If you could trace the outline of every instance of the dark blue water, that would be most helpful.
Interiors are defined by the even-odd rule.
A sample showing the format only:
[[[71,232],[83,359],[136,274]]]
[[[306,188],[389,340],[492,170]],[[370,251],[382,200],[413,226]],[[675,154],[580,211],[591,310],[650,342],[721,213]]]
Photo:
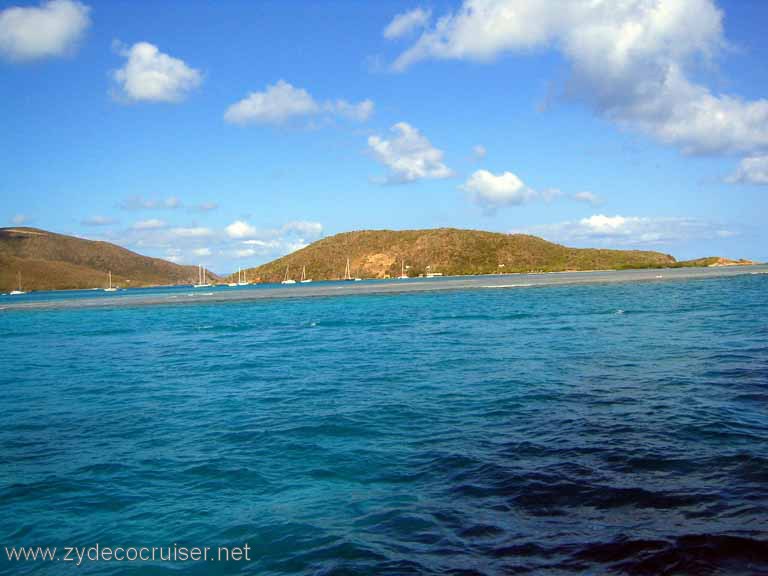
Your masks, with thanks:
[[[79,568],[56,561],[9,561],[2,549],[0,572],[26,574],[472,574],[768,574],[768,275],[724,279],[264,301],[210,305],[123,307],[91,310],[7,311],[0,315],[0,546],[250,546],[250,561],[134,563],[86,560]]]

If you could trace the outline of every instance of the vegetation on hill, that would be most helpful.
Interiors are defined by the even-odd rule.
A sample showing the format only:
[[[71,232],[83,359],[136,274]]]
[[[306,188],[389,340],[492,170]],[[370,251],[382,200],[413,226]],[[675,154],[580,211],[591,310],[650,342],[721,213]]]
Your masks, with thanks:
[[[751,265],[757,264],[753,261],[744,259],[735,260],[714,256],[691,260],[675,262],[674,267],[711,267],[728,266]]]
[[[17,288],[17,273],[21,272],[23,290],[42,290],[104,287],[107,282],[107,273],[111,270],[113,285],[120,287],[130,287],[173,284],[189,284],[197,279],[197,267],[179,265],[160,259],[147,257],[107,242],[86,240],[27,227],[0,228],[0,291],[6,292]],[[215,275],[209,275],[209,279],[215,279]]]
[[[299,279],[303,265],[308,277],[315,280],[338,279],[343,277],[347,258],[350,258],[351,275],[366,278],[399,277],[403,261],[408,266],[407,275],[414,276],[430,273],[449,275],[487,274],[502,272],[515,272],[617,269],[673,266],[676,261],[672,256],[653,251],[585,249],[568,248],[531,235],[495,233],[480,231],[443,228],[439,229],[396,231],[382,230],[341,233],[318,241],[298,251],[248,271],[248,279],[261,282],[277,282],[282,280],[288,266],[292,279]]]

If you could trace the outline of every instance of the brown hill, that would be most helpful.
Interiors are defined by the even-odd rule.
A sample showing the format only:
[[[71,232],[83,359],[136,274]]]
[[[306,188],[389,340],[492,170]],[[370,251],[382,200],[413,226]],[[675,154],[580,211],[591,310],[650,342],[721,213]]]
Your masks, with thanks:
[[[658,252],[630,250],[576,249],[549,242],[535,236],[443,228],[439,229],[396,231],[383,230],[348,232],[322,239],[298,251],[248,271],[248,278],[259,282],[275,282],[283,279],[288,265],[292,277],[297,280],[304,265],[308,276],[315,280],[338,279],[343,277],[347,258],[350,258],[351,275],[366,278],[379,278],[400,276],[402,261],[408,266],[409,277],[431,272],[448,275],[487,274],[501,271],[512,272],[617,269],[673,266],[677,262],[672,256]]]
[[[21,271],[23,290],[69,289],[102,287],[107,283],[107,271],[112,271],[113,286],[128,287],[191,283],[197,279],[197,267],[179,265],[160,259],[143,256],[108,242],[87,240],[27,227],[0,228],[0,291],[6,292],[17,288],[17,273]],[[216,279],[211,273],[208,278]]]

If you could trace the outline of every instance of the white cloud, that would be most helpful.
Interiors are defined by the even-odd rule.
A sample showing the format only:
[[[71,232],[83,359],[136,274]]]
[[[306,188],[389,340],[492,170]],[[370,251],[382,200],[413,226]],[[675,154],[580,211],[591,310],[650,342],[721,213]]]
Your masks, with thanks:
[[[568,94],[584,101],[599,113],[621,126],[638,130],[689,153],[753,153],[768,149],[768,99],[748,101],[737,96],[715,94],[709,88],[690,79],[691,67],[709,63],[726,44],[722,27],[722,13],[712,0],[627,0],[620,2],[565,0],[555,3],[548,0],[466,0],[458,11],[441,18],[395,61],[393,68],[403,70],[423,59],[489,60],[503,53],[527,53],[534,49],[551,47],[560,51],[571,64],[572,76],[568,86]]]
[[[736,234],[732,231],[723,229],[714,223],[696,218],[674,217],[635,217],[615,215],[596,214],[577,221],[568,221],[555,224],[532,227],[518,231],[541,236],[549,240],[559,242],[611,246],[646,246],[665,245],[694,240],[721,238]]]
[[[164,199],[148,199],[138,196],[134,196],[123,201],[120,205],[121,208],[127,210],[144,210],[167,209],[176,209],[182,207],[181,201],[175,196],[168,197]]]
[[[256,235],[256,229],[245,221],[241,220],[237,220],[226,227],[225,231],[229,238],[237,239],[250,237]]]
[[[179,238],[199,238],[212,236],[214,235],[213,230],[205,227],[178,227],[170,229],[171,236]]]
[[[202,212],[208,212],[214,210],[218,208],[218,203],[214,202],[208,202],[202,203],[191,207],[191,210]]]
[[[82,220],[81,224],[85,226],[105,226],[114,224],[118,221],[113,218],[100,215],[95,215],[97,216],[88,217]]]
[[[233,252],[234,257],[239,258],[248,258],[258,254],[257,250],[252,249],[248,248],[246,249],[238,249]]]
[[[153,219],[138,222],[124,230],[107,232],[103,235],[105,239],[129,246],[144,253],[157,255],[175,262],[198,262],[202,259],[225,270],[227,259],[256,258],[260,261],[266,261],[302,248],[322,235],[323,227],[321,223],[309,220],[293,220],[282,225],[268,228],[258,228],[244,220],[236,220],[226,227],[214,229],[195,225],[170,227],[163,221]]]
[[[389,141],[376,135],[368,137],[368,145],[374,157],[389,169],[389,173],[386,179],[387,183],[406,183],[424,179],[439,179],[451,177],[453,173],[443,162],[443,152],[432,146],[428,139],[415,128],[404,122],[400,122],[391,127],[391,131],[396,135]]]
[[[362,122],[366,121],[373,114],[374,108],[374,103],[369,98],[356,104],[347,102],[346,100],[338,100],[326,107],[326,108],[335,113],[355,121]]]
[[[550,203],[554,201],[563,197],[564,193],[560,189],[554,188],[549,188],[540,192],[540,195],[546,203]]]
[[[732,183],[736,183],[760,185],[768,185],[768,156],[755,156],[742,159],[735,173],[726,180]]]
[[[15,214],[12,219],[12,223],[15,225],[22,225],[29,222],[30,218],[26,215],[22,214]]]
[[[154,45],[147,42],[140,42],[120,52],[127,60],[126,64],[120,69],[113,71],[113,79],[117,87],[116,97],[118,100],[133,101],[176,102],[183,100],[190,91],[198,87],[202,81],[202,74],[197,70],[190,67],[183,61],[163,53]]]
[[[460,188],[469,193],[470,199],[492,214],[497,209],[504,206],[518,206],[536,200],[540,200],[548,204],[564,198],[570,198],[577,201],[596,205],[601,202],[600,198],[592,192],[581,192],[568,195],[556,188],[548,188],[541,190],[536,190],[528,186],[513,172],[507,171],[497,174],[481,168],[473,173]]]
[[[289,222],[278,228],[271,228],[259,230],[242,221],[235,222],[238,226],[231,230],[237,235],[227,234],[231,238],[240,238],[239,246],[232,250],[231,255],[236,258],[246,258],[254,256],[265,257],[278,257],[292,252],[307,246],[309,242],[314,241],[322,235],[323,227],[321,223],[307,220],[297,220]]]
[[[485,147],[481,145],[475,145],[472,150],[474,160],[480,160],[485,158],[487,154],[487,151]]]
[[[297,240],[295,241],[287,242],[285,246],[286,246],[286,253],[291,253],[307,247],[310,244],[301,240]]]
[[[0,12],[0,55],[10,60],[19,61],[39,59],[64,55],[72,52],[90,24],[89,7],[75,0],[51,0],[43,3],[38,7],[10,7]]]
[[[320,107],[306,90],[296,88],[283,80],[279,80],[275,85],[269,85],[264,92],[254,92],[244,99],[230,106],[225,113],[224,117],[227,122],[239,124],[253,123],[282,123],[292,117],[313,115],[319,112]]]
[[[394,39],[399,38],[425,26],[429,22],[431,15],[431,11],[417,8],[406,12],[398,14],[392,19],[383,32],[383,36],[388,39]]]
[[[476,203],[490,210],[506,205],[519,205],[534,199],[537,195],[535,191],[525,185],[520,178],[511,172],[505,171],[497,176],[486,170],[476,170],[461,187],[468,192]]]
[[[265,248],[276,248],[279,246],[279,242],[274,240],[270,241],[262,240],[250,239],[252,240],[246,240],[241,242],[243,245],[254,246],[264,249]]]
[[[358,121],[366,121],[372,113],[374,108],[374,103],[368,99],[356,104],[343,100],[337,100],[332,102],[318,103],[305,89],[297,88],[283,80],[279,80],[276,84],[267,86],[264,92],[252,92],[245,98],[230,106],[224,114],[225,121],[234,124],[282,124],[292,119],[312,117],[324,113],[346,117]]]
[[[321,236],[323,231],[322,223],[310,221],[292,221],[282,226],[282,231],[285,233],[294,233],[307,238],[317,238]]]
[[[573,194],[573,199],[577,201],[592,204],[592,206],[600,204],[601,200],[599,196],[591,192],[587,191],[584,191]]]
[[[180,249],[176,249],[170,248],[172,249],[167,249],[163,258],[171,262],[179,264],[183,261],[182,252]]]
[[[580,225],[584,227],[595,234],[608,235],[626,232],[627,219],[621,216],[617,216],[609,217],[599,213],[588,218],[584,218],[579,221]],[[640,219],[632,219],[636,222]]]
[[[132,226],[132,230],[153,230],[165,228],[168,224],[164,221],[159,219],[149,219],[135,222]]]

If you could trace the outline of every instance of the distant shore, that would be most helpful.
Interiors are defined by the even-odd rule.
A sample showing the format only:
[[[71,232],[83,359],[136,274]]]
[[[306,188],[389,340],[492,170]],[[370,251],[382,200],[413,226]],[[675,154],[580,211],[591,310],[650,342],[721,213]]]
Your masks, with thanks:
[[[667,268],[613,271],[593,271],[542,273],[520,273],[478,276],[376,280],[356,282],[340,282],[328,281],[287,286],[273,285],[253,285],[235,288],[217,287],[198,289],[180,287],[175,293],[138,295],[127,291],[108,296],[29,301],[4,299],[0,304],[0,311],[106,308],[121,306],[154,306],[161,305],[230,303],[274,299],[389,294],[442,291],[498,289],[635,282],[651,282],[717,278],[768,274],[768,265],[696,268]]]

